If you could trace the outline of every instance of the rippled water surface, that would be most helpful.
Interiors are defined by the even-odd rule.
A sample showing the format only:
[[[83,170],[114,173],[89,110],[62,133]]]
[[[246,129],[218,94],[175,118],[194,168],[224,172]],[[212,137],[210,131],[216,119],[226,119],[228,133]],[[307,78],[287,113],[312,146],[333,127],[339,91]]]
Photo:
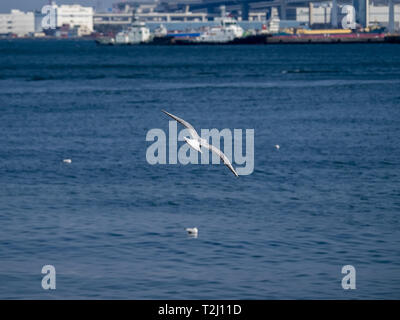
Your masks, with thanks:
[[[400,47],[396,45],[332,45],[184,47],[98,47],[92,42],[56,41],[0,41],[0,298],[37,299],[67,298],[192,299],[262,299],[293,298],[297,299],[400,298]],[[160,109],[165,109],[187,120],[197,128],[251,128],[255,130],[255,165],[253,174],[236,179],[223,165],[149,165],[146,161],[146,133],[154,127],[168,131],[168,119]],[[45,292],[41,287],[41,268],[47,264],[55,265],[57,273],[57,290]],[[357,269],[357,290],[342,290],[341,267],[350,264]],[[200,230],[198,239],[187,237],[183,228],[195,226]],[[67,158],[73,159],[70,165],[61,162]]]

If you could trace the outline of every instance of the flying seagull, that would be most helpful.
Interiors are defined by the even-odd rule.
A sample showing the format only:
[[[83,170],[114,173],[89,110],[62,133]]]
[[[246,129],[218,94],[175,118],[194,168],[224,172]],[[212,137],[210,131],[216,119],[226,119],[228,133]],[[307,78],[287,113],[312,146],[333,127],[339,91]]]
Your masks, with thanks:
[[[209,144],[206,140],[201,138],[191,124],[180,118],[164,110],[161,111],[166,114],[175,120],[180,123],[188,129],[192,139],[184,137],[184,140],[188,143],[190,147],[191,147],[202,154],[201,147],[204,147],[210,150],[219,156],[224,163],[232,172],[236,177],[239,177],[237,173],[229,160],[222,151],[214,146]]]

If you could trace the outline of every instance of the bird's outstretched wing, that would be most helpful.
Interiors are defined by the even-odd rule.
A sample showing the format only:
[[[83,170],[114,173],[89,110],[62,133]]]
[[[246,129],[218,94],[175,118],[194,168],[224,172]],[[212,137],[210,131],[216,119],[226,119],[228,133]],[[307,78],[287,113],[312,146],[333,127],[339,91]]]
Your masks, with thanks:
[[[164,110],[161,111],[163,112],[175,120],[180,123],[188,129],[192,138],[197,140],[201,138],[200,137],[196,131],[191,124],[180,118],[172,114],[167,112]]]
[[[222,151],[214,146],[207,143],[202,142],[201,145],[203,147],[207,148],[218,155],[224,163],[232,172],[236,177],[240,177],[239,176],[233,167],[230,161],[229,160]]]

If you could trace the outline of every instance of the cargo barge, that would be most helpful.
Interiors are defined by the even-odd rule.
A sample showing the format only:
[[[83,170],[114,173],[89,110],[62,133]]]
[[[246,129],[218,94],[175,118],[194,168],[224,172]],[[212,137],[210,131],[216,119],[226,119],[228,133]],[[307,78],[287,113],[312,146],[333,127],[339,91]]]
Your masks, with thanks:
[[[344,34],[333,34],[309,35],[284,35],[280,34],[274,35],[256,34],[234,39],[226,42],[196,42],[186,39],[170,38],[162,40],[162,44],[177,45],[255,45],[288,44],[340,44],[363,43],[400,43],[400,35],[389,35],[385,33],[363,33],[354,32],[356,33]]]
[[[386,40],[386,35],[383,28],[377,28],[373,29],[368,29],[353,31],[350,29],[325,29],[313,30],[305,29],[291,30],[275,34],[267,39],[267,43],[273,44],[274,43],[290,44],[321,43],[360,43],[383,42]]]

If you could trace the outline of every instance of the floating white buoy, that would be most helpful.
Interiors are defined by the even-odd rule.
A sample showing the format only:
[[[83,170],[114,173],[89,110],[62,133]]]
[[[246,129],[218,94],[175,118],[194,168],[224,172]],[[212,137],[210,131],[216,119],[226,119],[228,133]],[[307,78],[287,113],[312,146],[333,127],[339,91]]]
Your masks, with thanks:
[[[277,143],[277,145],[275,145],[275,147],[278,151],[280,148],[280,147]]]
[[[187,228],[185,229],[190,236],[197,237],[198,233],[198,229],[195,227],[193,228]]]
[[[64,163],[68,163],[68,164],[72,163],[72,160],[70,159],[64,159],[63,161]]]

